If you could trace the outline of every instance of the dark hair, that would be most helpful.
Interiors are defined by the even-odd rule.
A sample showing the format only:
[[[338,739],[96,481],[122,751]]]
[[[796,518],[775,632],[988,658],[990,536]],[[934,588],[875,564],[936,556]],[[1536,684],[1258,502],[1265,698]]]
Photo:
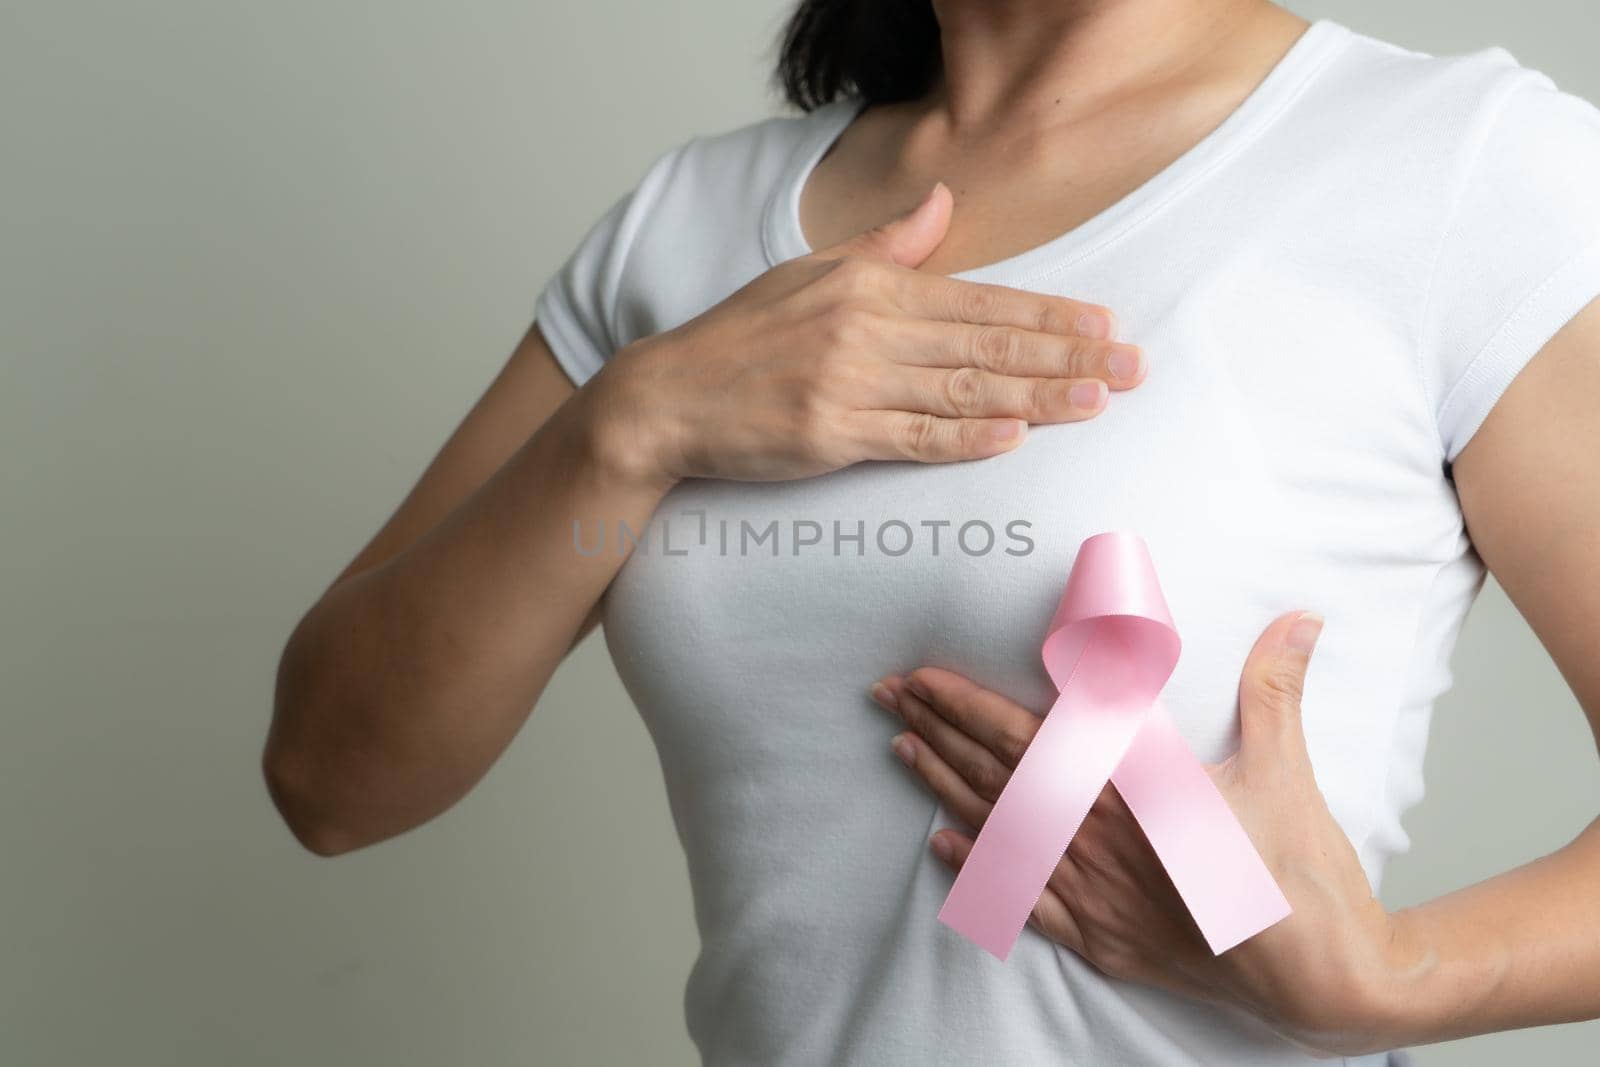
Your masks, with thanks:
[[[916,99],[929,90],[942,65],[939,28],[930,0],[801,0],[782,33],[774,81],[790,104],[806,112],[846,95],[858,95],[870,103]]]

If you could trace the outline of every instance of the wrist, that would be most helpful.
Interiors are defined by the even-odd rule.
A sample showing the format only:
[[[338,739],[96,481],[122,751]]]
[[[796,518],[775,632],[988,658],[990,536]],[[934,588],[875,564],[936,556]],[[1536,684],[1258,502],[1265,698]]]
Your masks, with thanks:
[[[1418,1034],[1428,1026],[1423,1016],[1433,994],[1430,978],[1432,968],[1427,953],[1420,949],[1408,915],[1387,912],[1373,899],[1371,918],[1360,925],[1366,932],[1360,936],[1347,929],[1326,956],[1332,968],[1305,985],[1293,988],[1287,1001],[1266,1012],[1257,1012],[1280,1034],[1316,1056],[1362,1056],[1418,1043]]]
[[[578,440],[587,461],[608,481],[665,494],[681,479],[668,459],[672,435],[659,405],[650,402],[647,390],[640,387],[638,365],[645,340],[622,347],[573,397],[570,403],[571,413],[579,425]]]
[[[1428,1042],[1439,1028],[1441,1005],[1447,1010],[1452,995],[1441,987],[1443,980],[1439,956],[1415,910],[1406,907],[1388,915],[1388,939],[1382,954],[1382,963],[1367,992],[1366,1000],[1372,1019],[1376,1050]]]

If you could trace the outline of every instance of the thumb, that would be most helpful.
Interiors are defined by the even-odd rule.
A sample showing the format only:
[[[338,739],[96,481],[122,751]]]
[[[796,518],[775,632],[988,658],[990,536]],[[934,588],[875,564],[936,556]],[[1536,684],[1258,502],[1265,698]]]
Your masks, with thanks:
[[[914,207],[898,216],[817,253],[818,258],[837,258],[847,255],[858,255],[914,268],[918,266],[928,257],[945,237],[953,206],[953,196],[941,181]]]
[[[1261,752],[1273,758],[1282,756],[1286,746],[1304,755],[1305,745],[1301,716],[1301,705],[1310,657],[1323,625],[1323,617],[1313,611],[1293,611],[1277,617],[1253,645],[1241,676],[1239,699],[1242,754]]]

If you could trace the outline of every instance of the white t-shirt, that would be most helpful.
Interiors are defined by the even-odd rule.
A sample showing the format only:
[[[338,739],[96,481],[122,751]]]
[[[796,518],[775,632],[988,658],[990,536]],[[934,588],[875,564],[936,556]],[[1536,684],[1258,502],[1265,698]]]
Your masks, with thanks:
[[[1036,427],[1017,451],[962,464],[868,463],[805,481],[763,484],[691,480],[674,489],[611,589],[603,620],[608,648],[655,741],[689,868],[702,947],[685,990],[688,1028],[708,1064],[1296,1064],[1316,1062],[1244,1017],[1104,975],[1028,927],[1003,965],[936,920],[953,877],[925,845],[936,827],[961,825],[887,749],[897,723],[867,699],[868,683],[888,672],[943,665],[1042,713],[1055,697],[1038,652],[1078,544],[1103,529],[1137,531],[1148,543],[1185,646],[1162,700],[1201,759],[1219,760],[1236,745],[1238,676],[1252,642],[1278,612],[1311,607],[1328,619],[1306,682],[1304,719],[1317,780],[1376,888],[1385,860],[1409,845],[1399,816],[1419,798],[1431,704],[1452,682],[1447,657],[1485,572],[1466,535],[1448,466],[1520,367],[1600,289],[1600,111],[1498,49],[1431,57],[1319,20],[1222,126],[1143,186],[1076,229],[1021,254],[958,276],[1083,298],[1116,309],[1122,337],[1144,346],[1149,377],[1090,422]],[[563,368],[582,384],[620,344],[682,324],[780,261],[807,252],[795,211],[803,178],[860,107],[848,100],[691,140],[664,154],[598,222],[540,296],[535,315]]]

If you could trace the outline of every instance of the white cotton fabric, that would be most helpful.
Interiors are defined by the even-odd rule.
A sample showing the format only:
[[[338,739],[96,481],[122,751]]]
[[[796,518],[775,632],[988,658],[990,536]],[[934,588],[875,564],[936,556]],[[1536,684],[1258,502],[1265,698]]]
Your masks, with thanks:
[[[933,829],[961,825],[887,750],[896,723],[867,700],[872,679],[925,664],[949,667],[1042,713],[1054,698],[1038,647],[1081,539],[1108,528],[1139,532],[1149,545],[1185,644],[1163,700],[1201,759],[1221,759],[1237,744],[1237,677],[1253,640],[1278,612],[1311,607],[1328,618],[1308,679],[1303,714],[1318,783],[1376,888],[1386,860],[1408,846],[1400,815],[1419,799],[1431,705],[1452,684],[1448,656],[1485,573],[1465,529],[1448,468],[1515,374],[1600,288],[1600,112],[1499,48],[1441,57],[1404,49],[1326,20],[1316,21],[1252,95],[1207,138],[1139,189],[1070,233],[961,276],[1105,303],[1151,362],[1147,380],[1088,423],[1036,427],[1013,454],[964,464],[866,463],[816,479],[763,485],[691,479],[674,489],[610,591],[603,617],[608,648],[656,744],[690,875],[702,947],[686,986],[687,1025],[707,1064],[1282,1065],[1318,1063],[1244,1017],[1103,974],[1028,928],[1003,965],[936,921],[952,877],[925,846]],[[846,99],[805,115],[787,115],[687,141],[664,154],[594,226],[539,297],[535,316],[562,367],[581,385],[617,347],[691,319],[779,261],[808,252],[795,213],[803,178],[860,107]]]

